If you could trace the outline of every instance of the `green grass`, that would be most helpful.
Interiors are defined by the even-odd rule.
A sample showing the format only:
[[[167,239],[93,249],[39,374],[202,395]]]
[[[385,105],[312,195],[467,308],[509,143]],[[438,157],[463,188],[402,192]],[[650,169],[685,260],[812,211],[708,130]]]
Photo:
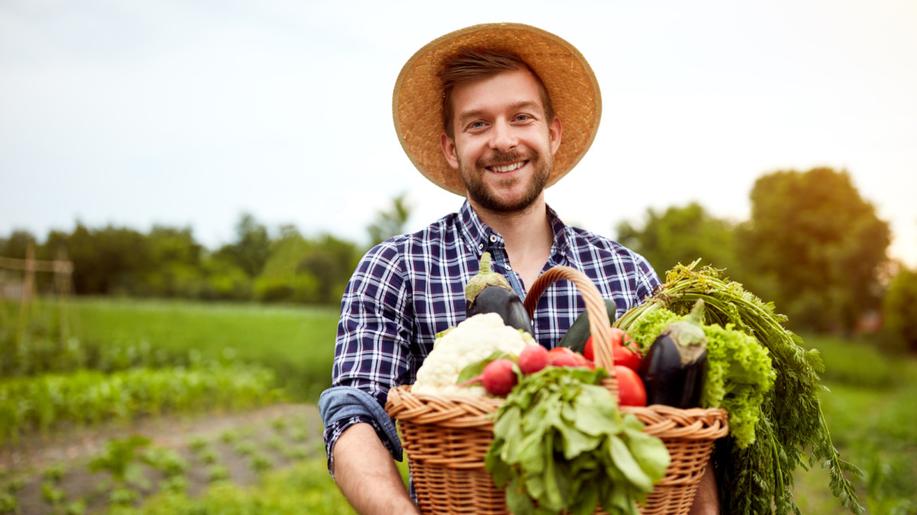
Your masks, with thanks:
[[[73,333],[86,343],[114,345],[148,342],[151,347],[173,353],[195,352],[206,358],[219,358],[231,355],[242,361],[260,363],[274,369],[280,382],[288,392],[300,399],[315,400],[320,392],[329,385],[338,313],[337,308],[271,307],[252,304],[205,303],[185,301],[160,301],[98,298],[94,299],[77,299],[72,302]]]
[[[869,513],[888,514],[917,512],[917,426],[917,402],[917,357],[883,354],[863,340],[845,341],[838,338],[807,336],[806,343],[821,350],[826,367],[825,384],[828,388],[819,398],[834,441],[844,459],[851,462],[863,471],[863,477],[855,482],[859,494]],[[795,497],[803,513],[839,513],[840,507],[828,489],[828,475],[817,465],[808,471],[799,471]]]

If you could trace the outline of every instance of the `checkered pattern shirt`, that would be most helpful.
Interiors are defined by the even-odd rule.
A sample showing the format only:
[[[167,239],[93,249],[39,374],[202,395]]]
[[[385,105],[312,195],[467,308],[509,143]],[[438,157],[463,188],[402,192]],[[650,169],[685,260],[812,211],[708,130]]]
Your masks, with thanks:
[[[333,386],[350,386],[371,394],[383,407],[390,387],[414,382],[417,371],[432,348],[436,334],[465,320],[466,305],[464,288],[470,277],[476,273],[482,252],[489,251],[493,258],[493,269],[506,277],[519,296],[525,298],[521,278],[511,268],[502,236],[482,222],[466,200],[460,211],[446,216],[417,233],[398,236],[376,245],[362,258],[345,291],[337,334],[332,375]],[[615,242],[587,231],[565,225],[549,207],[548,213],[554,236],[545,270],[559,264],[578,269],[591,279],[603,297],[614,301],[618,317],[651,294],[659,284],[656,274],[643,257]],[[585,307],[572,284],[561,281],[550,285],[540,298],[533,318],[535,339],[548,349],[553,348]],[[359,421],[372,424],[389,451],[394,453],[394,446],[369,413],[327,423],[324,435],[330,468],[333,472],[332,448],[343,431]]]

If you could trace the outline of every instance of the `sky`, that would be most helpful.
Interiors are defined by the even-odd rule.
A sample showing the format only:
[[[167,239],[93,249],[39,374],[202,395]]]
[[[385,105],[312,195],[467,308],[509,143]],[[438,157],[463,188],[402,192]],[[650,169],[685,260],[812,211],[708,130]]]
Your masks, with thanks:
[[[535,25],[571,41],[590,62],[603,92],[602,122],[591,150],[571,173],[545,194],[563,220],[613,238],[618,221],[642,222],[647,211],[698,201],[716,216],[740,222],[750,215],[749,193],[757,177],[773,171],[828,166],[848,171],[860,192],[893,228],[891,256],[917,267],[917,3],[912,0],[735,2],[731,1],[558,1],[369,2],[281,0],[239,1],[160,0],[155,2],[6,0],[0,1],[0,236],[22,227],[43,237],[49,229],[71,230],[77,220],[92,227],[111,223],[147,230],[154,224],[192,227],[196,238],[211,248],[232,239],[239,214],[247,211],[267,225],[294,224],[307,234],[330,232],[355,241],[367,240],[366,225],[400,193],[406,194],[413,213],[407,229],[413,231],[460,207],[462,198],[440,190],[417,173],[399,145],[391,119],[391,92],[401,66],[417,49],[442,34],[476,23],[509,21]]]

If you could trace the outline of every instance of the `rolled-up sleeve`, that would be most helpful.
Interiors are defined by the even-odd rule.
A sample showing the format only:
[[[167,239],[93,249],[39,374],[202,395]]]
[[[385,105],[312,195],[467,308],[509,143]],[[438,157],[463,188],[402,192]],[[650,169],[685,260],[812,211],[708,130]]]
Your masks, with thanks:
[[[413,362],[410,351],[413,329],[410,295],[396,243],[389,241],[375,246],[363,257],[346,288],[342,301],[341,316],[337,331],[331,388],[322,393],[320,409],[325,427],[324,437],[329,460],[329,469],[333,472],[333,448],[341,434],[353,424],[361,422],[371,423],[385,446],[397,460],[401,460],[401,447],[392,421],[383,409],[389,389],[399,383],[399,379],[406,377]]]

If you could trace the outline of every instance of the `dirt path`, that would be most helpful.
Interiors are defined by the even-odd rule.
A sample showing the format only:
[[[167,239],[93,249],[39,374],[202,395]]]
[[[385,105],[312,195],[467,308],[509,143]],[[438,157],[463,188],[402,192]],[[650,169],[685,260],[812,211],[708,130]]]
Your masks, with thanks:
[[[309,427],[305,428],[311,439],[320,437],[320,422],[317,407],[306,404],[280,404],[243,412],[214,413],[179,416],[150,417],[128,424],[111,423],[100,427],[85,428],[57,431],[50,436],[34,435],[25,437],[15,444],[0,448],[0,469],[39,469],[54,463],[79,461],[97,453],[109,439],[135,434],[141,434],[151,439],[156,446],[170,448],[184,447],[194,438],[214,439],[226,430],[244,425],[262,425],[280,417],[296,416],[305,418]]]

